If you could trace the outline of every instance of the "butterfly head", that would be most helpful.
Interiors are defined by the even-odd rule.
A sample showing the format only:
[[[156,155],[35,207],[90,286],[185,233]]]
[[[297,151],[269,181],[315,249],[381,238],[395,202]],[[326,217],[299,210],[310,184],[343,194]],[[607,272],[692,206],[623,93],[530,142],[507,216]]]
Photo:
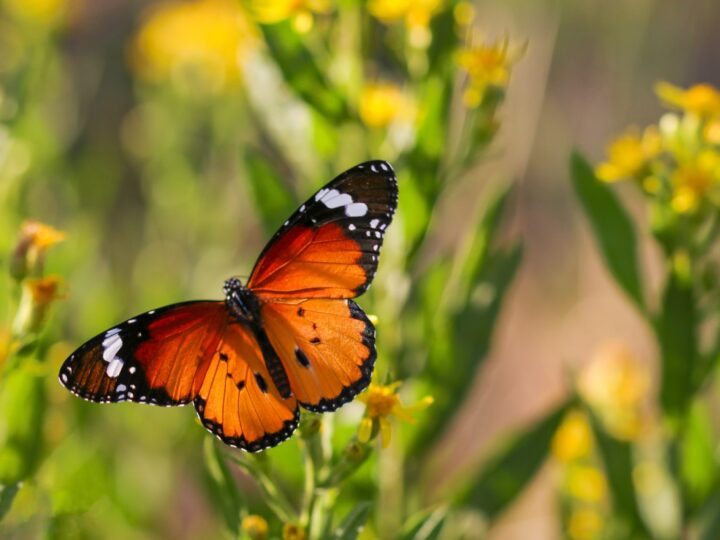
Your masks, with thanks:
[[[235,276],[225,281],[223,289],[226,298],[226,302],[232,314],[239,320],[243,322],[258,322],[260,317],[260,307],[258,299],[252,291],[243,285],[240,279]]]

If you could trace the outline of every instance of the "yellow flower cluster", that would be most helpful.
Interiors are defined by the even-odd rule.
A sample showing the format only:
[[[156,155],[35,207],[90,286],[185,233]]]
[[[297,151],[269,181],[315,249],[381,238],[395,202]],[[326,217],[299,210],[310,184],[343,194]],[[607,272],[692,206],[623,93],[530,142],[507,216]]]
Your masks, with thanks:
[[[489,87],[505,88],[508,84],[512,66],[523,55],[524,47],[510,44],[506,38],[496,42],[471,46],[458,52],[457,57],[457,63],[467,74],[469,78],[469,83],[463,97],[466,107],[474,108],[480,105]]]
[[[551,448],[552,454],[563,467],[562,494],[567,501],[568,513],[565,524],[567,536],[573,540],[592,540],[601,537],[603,531],[604,515],[607,505],[607,485],[604,474],[597,466],[594,451],[594,440],[588,418],[583,412],[572,410],[567,414],[554,436]]]
[[[398,86],[390,83],[374,83],[367,85],[362,89],[359,100],[359,116],[365,125],[375,128],[386,128],[395,123],[405,123],[412,124],[416,116],[416,108],[414,100]]]
[[[256,37],[252,26],[239,2],[232,0],[201,0],[190,2],[174,0],[156,5],[147,12],[142,25],[131,45],[130,62],[132,68],[139,77],[153,82],[168,81],[179,84],[181,88],[193,88],[213,93],[233,87],[241,80],[241,61],[254,46]]]
[[[368,443],[379,431],[382,446],[387,447],[390,443],[392,428],[390,418],[395,417],[406,422],[412,423],[416,422],[412,414],[423,410],[433,404],[432,396],[427,396],[414,404],[409,406],[403,405],[397,393],[401,383],[395,382],[389,385],[380,385],[371,383],[367,391],[356,398],[361,402],[366,404],[365,416],[361,421],[358,432],[358,440],[363,443]]]
[[[430,42],[432,37],[429,30],[430,21],[443,7],[445,2],[441,0],[369,0],[367,8],[371,15],[386,24],[402,21],[407,29],[410,43],[419,47],[427,46]]]
[[[647,406],[650,398],[650,375],[647,367],[639,363],[625,345],[618,343],[609,343],[599,349],[579,376],[579,390],[584,399],[595,411],[608,433],[621,440],[636,440],[646,432],[650,425]]]
[[[273,24],[290,19],[295,30],[300,33],[307,33],[314,27],[314,15],[319,14],[326,14],[330,12],[333,4],[327,0],[252,0],[249,2],[250,10],[256,20],[262,24]]]
[[[609,182],[621,180],[633,180],[639,183],[648,195],[667,205],[677,214],[693,214],[710,205],[720,206],[720,92],[712,86],[704,84],[696,85],[686,90],[664,82],[656,85],[656,92],[663,103],[670,108],[679,110],[681,114],[674,112],[665,114],[657,125],[651,125],[642,132],[632,128],[612,142],[608,148],[608,160],[596,166],[596,174],[599,179]]]
[[[608,434],[622,440],[636,440],[648,432],[650,425],[647,407],[650,396],[650,379],[648,370],[634,358],[625,345],[617,343],[610,343],[601,347],[579,374],[578,386],[579,394]],[[551,448],[552,455],[562,466],[563,475],[562,492],[567,501],[569,512],[565,525],[568,537],[574,540],[591,540],[605,536],[604,516],[608,510],[608,488],[605,476],[599,467],[593,432],[587,413],[574,410],[567,414],[554,436]]]

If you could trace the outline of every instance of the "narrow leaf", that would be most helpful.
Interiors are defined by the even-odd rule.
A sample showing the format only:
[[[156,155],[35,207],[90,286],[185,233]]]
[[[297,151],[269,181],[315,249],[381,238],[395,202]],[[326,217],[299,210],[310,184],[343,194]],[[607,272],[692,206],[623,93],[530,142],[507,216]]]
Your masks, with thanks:
[[[349,512],[335,531],[331,537],[332,540],[355,540],[364,526],[368,518],[371,506],[369,502],[363,502],[356,505],[354,509]]]
[[[553,436],[570,406],[573,400],[567,400],[544,418],[516,436],[489,460],[477,475],[473,476],[471,485],[459,499],[459,502],[479,509],[490,522],[498,517],[515,499],[531,481],[547,457]]]
[[[340,93],[334,90],[316,63],[312,55],[303,43],[299,34],[293,29],[290,20],[270,25],[260,25],[264,38],[273,58],[276,62],[290,88],[309,105],[330,119],[340,121],[348,117],[346,105]]]
[[[239,489],[214,439],[209,437],[205,437],[204,448],[205,463],[208,476],[210,491],[214,501],[218,504],[224,518],[227,529],[236,537],[240,531],[240,519],[243,502]]]
[[[578,153],[574,153],[571,159],[572,180],[577,194],[590,221],[594,235],[600,247],[606,266],[618,284],[644,314],[645,309],[637,258],[637,245],[635,233],[631,220],[611,189],[596,178],[590,165]]]
[[[603,462],[613,502],[613,507],[616,515],[621,519],[626,530],[624,536],[628,538],[649,538],[650,536],[640,514],[633,482],[633,471],[632,448],[630,443],[613,438],[603,429],[595,415],[589,412],[595,438],[597,442]]]
[[[694,369],[697,357],[696,320],[697,316],[692,283],[671,268],[662,298],[662,309],[656,325],[656,331],[662,354],[660,400],[664,411],[672,418],[678,418],[686,410],[692,387]]]
[[[10,509],[15,498],[20,488],[20,483],[11,484],[0,486],[0,522]]]
[[[398,540],[437,540],[444,526],[447,515],[447,508],[443,507],[433,511],[421,514],[419,517],[409,520]]]
[[[295,208],[295,201],[288,187],[283,183],[279,174],[262,156],[252,151],[247,151],[245,158],[246,169],[253,198],[263,224],[266,231],[271,234],[276,230],[285,216],[289,216]]]

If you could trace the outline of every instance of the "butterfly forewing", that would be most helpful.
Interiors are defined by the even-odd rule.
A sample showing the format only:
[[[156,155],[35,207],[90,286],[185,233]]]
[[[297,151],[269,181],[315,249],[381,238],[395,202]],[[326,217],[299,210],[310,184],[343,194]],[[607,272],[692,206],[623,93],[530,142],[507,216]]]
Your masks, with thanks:
[[[311,197],[291,216],[274,236],[259,258],[247,285],[262,299],[273,300],[277,298],[353,298],[365,291],[374,277],[385,231],[391,221],[397,205],[397,181],[391,166],[383,161],[371,161],[359,165],[343,173]]]
[[[136,316],[96,336],[84,344],[65,361],[60,370],[59,377],[62,384],[79,397],[96,402],[136,401],[159,405],[180,405],[193,401],[208,365],[211,352],[217,348],[223,329],[229,318],[224,302],[197,301],[168,306]]]

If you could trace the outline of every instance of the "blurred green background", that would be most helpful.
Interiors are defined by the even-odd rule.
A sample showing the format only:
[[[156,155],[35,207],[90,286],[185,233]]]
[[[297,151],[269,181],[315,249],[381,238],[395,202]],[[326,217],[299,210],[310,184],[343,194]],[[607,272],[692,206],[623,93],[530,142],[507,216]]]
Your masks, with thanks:
[[[370,443],[369,459],[336,485],[333,527],[354,507],[369,501],[362,538],[713,538],[718,529],[718,393],[712,377],[679,429],[659,396],[662,352],[649,323],[612,280],[570,180],[569,156],[577,148],[595,162],[602,160],[608,142],[629,125],[648,126],[664,113],[652,86],[662,79],[686,88],[701,81],[720,86],[717,34],[720,6],[712,0],[608,2],[532,1],[239,1],[0,0],[0,263],[11,268],[24,221],[35,219],[64,232],[65,240],[50,248],[33,274],[0,279],[1,442],[0,537],[10,538],[229,538],[252,534],[236,516],[263,515],[274,538],[323,537],[299,510],[300,533],[293,537],[268,505],[268,495],[221,450],[202,449],[208,436],[189,408],[161,409],[136,405],[98,406],[75,399],[55,381],[60,363],[80,343],[117,322],[158,306],[187,299],[220,297],[224,278],[247,275],[267,239],[299,202],[337,174],[365,159],[385,159],[397,166],[401,207],[384,245],[376,284],[358,303],[378,318],[377,384],[403,380],[399,395],[406,404],[432,395],[436,404],[414,414],[418,423],[396,423],[389,448]],[[643,197],[632,185],[615,189],[635,226],[643,291],[658,299],[665,280],[665,259],[653,238]],[[296,437],[249,466],[268,471],[296,508],[303,508],[303,462],[309,450]],[[341,461],[366,409],[355,402],[324,421],[326,465]],[[19,319],[42,302],[29,278],[62,277],[48,316],[34,326]],[[611,389],[598,400],[617,404],[615,429],[600,426],[591,405],[597,388]],[[688,432],[699,433],[677,454],[672,442]],[[683,470],[683,454],[702,466]]]

